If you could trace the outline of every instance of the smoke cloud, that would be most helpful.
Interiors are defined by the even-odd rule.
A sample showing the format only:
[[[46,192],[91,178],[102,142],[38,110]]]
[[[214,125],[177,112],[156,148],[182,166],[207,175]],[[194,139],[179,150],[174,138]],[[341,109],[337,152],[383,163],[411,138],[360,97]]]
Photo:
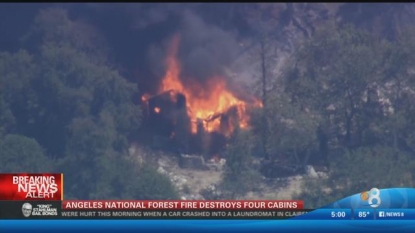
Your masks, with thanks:
[[[224,75],[224,69],[231,64],[238,54],[239,48],[234,35],[219,28],[212,25],[208,25],[200,18],[188,10],[183,16],[182,21],[183,22],[180,28],[181,42],[181,46],[179,52],[179,56],[182,66],[184,78],[195,78],[203,81],[215,75]]]
[[[0,31],[7,32],[2,40],[5,47],[15,49],[19,46],[18,40],[31,27],[34,17],[38,14],[39,10],[54,7],[66,10],[71,21],[85,23],[98,31],[97,35],[102,36],[108,46],[110,62],[122,72],[123,76],[137,83],[140,90],[148,92],[152,92],[165,73],[165,62],[166,54],[171,38],[176,34],[180,34],[181,40],[178,55],[182,70],[182,78],[197,80],[202,82],[214,75],[224,75],[224,69],[229,67],[236,58],[240,47],[237,42],[236,27],[231,19],[235,14],[235,4],[176,3],[61,3],[59,4],[44,4],[40,5],[26,4],[23,11],[20,5],[13,4],[0,11],[4,21],[15,21],[14,25],[22,25],[12,30],[7,24],[0,25]],[[83,29],[81,33],[95,33]]]
[[[195,14],[190,7],[180,11],[173,11],[177,20],[174,26],[175,30],[170,29],[171,33],[163,38],[159,43],[155,42],[150,45],[148,51],[148,59],[152,72],[155,77],[160,78],[165,74],[165,59],[167,55],[167,51],[172,37],[176,34],[180,34],[180,42],[178,54],[178,58],[181,66],[181,77],[185,82],[189,79],[196,80],[202,84],[208,79],[216,75],[220,75],[225,77],[225,68],[231,64],[237,56],[239,49],[235,35],[225,31],[214,25],[209,25],[201,18]],[[158,15],[154,11],[153,15]]]

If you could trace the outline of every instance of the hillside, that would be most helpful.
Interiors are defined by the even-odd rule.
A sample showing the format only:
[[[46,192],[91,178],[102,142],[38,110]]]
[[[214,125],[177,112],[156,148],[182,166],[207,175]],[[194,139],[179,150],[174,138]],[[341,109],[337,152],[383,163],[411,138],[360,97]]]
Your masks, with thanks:
[[[415,98],[414,66],[415,36],[414,30],[415,6],[411,3],[229,3],[223,4],[193,3],[189,4],[133,3],[129,4],[56,3],[44,4],[2,3],[0,10],[0,75],[0,172],[63,172],[65,176],[65,198],[73,199],[304,199],[309,208],[321,206],[335,199],[372,188],[412,186],[414,179],[415,127],[413,102]]]

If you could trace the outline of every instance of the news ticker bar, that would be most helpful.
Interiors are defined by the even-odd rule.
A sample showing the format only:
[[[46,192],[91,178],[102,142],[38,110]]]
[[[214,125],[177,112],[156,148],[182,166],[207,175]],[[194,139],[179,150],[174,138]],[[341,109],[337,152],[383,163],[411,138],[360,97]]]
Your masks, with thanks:
[[[306,209],[276,209],[252,210],[242,209],[238,210],[232,209],[169,209],[150,209],[146,210],[118,209],[64,209],[64,202],[58,201],[34,201],[30,202],[24,201],[0,201],[0,219],[105,219],[109,220],[114,219],[278,219],[313,220],[415,220],[415,209],[318,209],[314,210]]]
[[[65,203],[60,201],[0,201],[0,219],[286,219],[301,215],[309,212],[312,210],[301,210],[295,209],[285,210],[277,209],[271,210],[267,209],[261,210],[252,210],[242,209],[238,210],[232,209],[104,209],[65,209]]]
[[[86,209],[96,209],[100,210],[105,209],[141,210],[169,210],[188,209],[203,210],[207,209],[214,210],[222,209],[233,210],[265,210],[288,209],[303,209],[303,202],[298,200],[251,200],[247,201],[229,200],[217,200],[219,201],[211,200],[157,200],[147,201],[129,200],[66,200],[62,202],[62,208],[67,210]]]

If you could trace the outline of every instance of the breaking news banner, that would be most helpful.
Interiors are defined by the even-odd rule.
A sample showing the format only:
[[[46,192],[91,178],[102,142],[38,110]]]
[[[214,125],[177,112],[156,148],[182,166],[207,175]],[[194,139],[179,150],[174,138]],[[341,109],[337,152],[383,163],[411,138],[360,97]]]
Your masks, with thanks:
[[[62,201],[0,201],[0,219],[108,219],[106,220],[115,219],[286,219],[302,215],[312,211],[299,208],[291,208],[295,206],[302,206],[296,201]]]
[[[62,201],[62,218],[70,218],[83,219],[87,218],[104,219],[199,219],[286,219],[307,213],[312,210],[303,210],[303,202],[294,200],[292,201],[235,201],[233,200],[223,201],[132,201]]]
[[[127,209],[132,210],[149,209],[153,210],[186,209],[197,209],[201,210],[218,209],[237,210],[241,209],[248,210],[257,210],[296,209],[303,209],[304,206],[303,201],[297,200],[266,200],[262,201],[254,200],[246,201],[232,200],[210,201],[185,201],[181,200],[175,201],[149,201],[127,200],[120,201],[112,200],[99,200],[89,201],[67,200],[62,202],[62,208],[66,210],[75,209]]]
[[[67,200],[63,201],[63,174],[0,174],[0,219],[285,219],[305,214],[312,210],[304,210],[303,202],[298,200],[248,201],[227,200],[219,201],[187,201],[179,200],[175,201],[159,200],[146,201],[130,200]]]
[[[52,200],[59,201],[63,200],[63,174],[0,174],[0,200],[17,200],[15,201],[24,200]]]

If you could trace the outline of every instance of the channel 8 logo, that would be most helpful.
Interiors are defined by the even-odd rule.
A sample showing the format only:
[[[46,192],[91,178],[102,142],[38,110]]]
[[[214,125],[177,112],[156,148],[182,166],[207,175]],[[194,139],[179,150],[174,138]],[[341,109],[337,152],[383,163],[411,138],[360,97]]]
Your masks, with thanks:
[[[381,205],[380,190],[376,188],[372,188],[370,191],[366,192],[362,192],[360,196],[362,201],[367,201],[369,205],[370,206],[374,208],[379,207],[380,203]]]

